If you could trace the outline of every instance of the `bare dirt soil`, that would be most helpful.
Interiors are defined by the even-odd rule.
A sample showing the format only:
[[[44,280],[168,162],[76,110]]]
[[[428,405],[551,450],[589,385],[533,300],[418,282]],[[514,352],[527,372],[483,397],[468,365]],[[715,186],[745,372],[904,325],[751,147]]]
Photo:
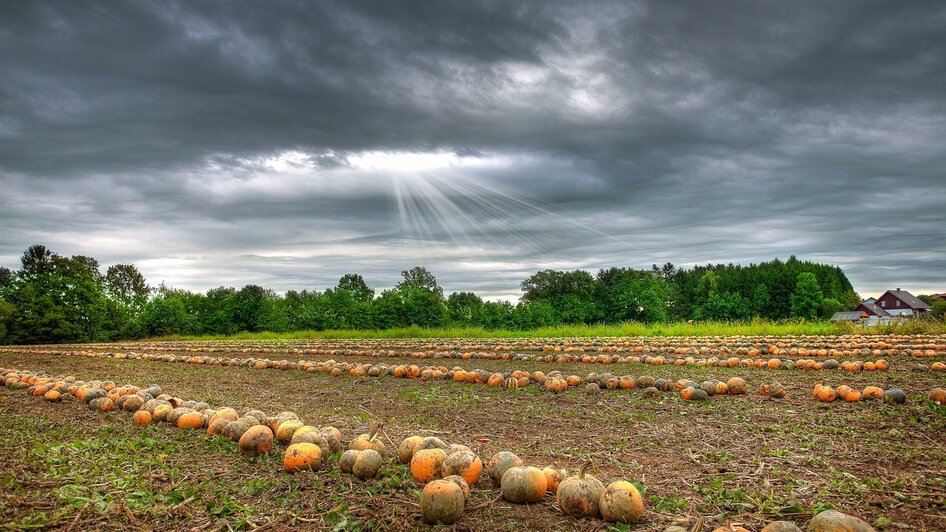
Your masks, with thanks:
[[[495,372],[561,370],[565,375],[607,371],[614,374],[700,381],[740,376],[749,382],[749,395],[715,396],[704,402],[685,402],[673,391],[648,399],[637,389],[586,394],[582,387],[555,395],[536,385],[514,390],[446,381],[343,375],[335,378],[326,373],[72,356],[0,348],[0,366],[143,386],[158,382],[171,395],[239,409],[255,408],[271,414],[294,410],[308,425],[336,425],[348,440],[384,420],[384,437],[390,451],[407,435],[436,435],[448,442],[468,445],[486,461],[493,453],[507,449],[538,468],[553,464],[574,471],[588,459],[601,480],[630,479],[645,489],[646,517],[630,530],[661,530],[671,524],[694,525],[701,516],[709,528],[732,522],[754,530],[781,518],[803,525],[819,510],[832,507],[860,517],[881,529],[946,530],[946,407],[925,399],[930,389],[946,385],[946,373],[915,371],[916,360],[908,356],[888,357],[892,368],[884,372],[771,370],[751,367],[724,368],[626,363],[608,365],[505,360],[414,359],[405,350],[378,357],[331,355],[338,362],[458,366]],[[49,403],[19,390],[0,388],[0,523],[8,529],[51,528],[81,530],[113,528],[162,529],[428,529],[420,520],[417,504],[420,487],[403,464],[387,463],[380,477],[366,483],[339,472],[330,458],[319,472],[290,475],[282,471],[280,446],[269,457],[242,458],[233,442],[161,423],[139,429],[124,412],[99,413],[78,402]],[[485,478],[473,488],[467,512],[453,530],[604,530],[609,526],[601,520],[578,520],[561,515],[552,496],[533,506],[508,504]],[[815,384],[900,387],[910,396],[905,406],[878,401],[817,403],[810,394]],[[756,394],[761,383],[783,383],[789,395],[779,400]],[[319,361],[329,356],[285,354],[268,358]],[[942,351],[924,363],[945,358]]]

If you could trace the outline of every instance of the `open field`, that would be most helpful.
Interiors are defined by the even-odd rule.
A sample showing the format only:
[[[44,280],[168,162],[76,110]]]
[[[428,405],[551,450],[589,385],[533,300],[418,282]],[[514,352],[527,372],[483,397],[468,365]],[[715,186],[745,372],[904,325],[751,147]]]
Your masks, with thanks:
[[[317,340],[165,342],[0,348],[0,367],[145,387],[156,382],[171,396],[209,403],[212,408],[259,409],[271,415],[291,410],[309,425],[338,427],[346,443],[383,420],[382,440],[391,453],[407,435],[438,436],[447,442],[468,445],[486,462],[497,451],[513,451],[528,465],[567,467],[572,474],[588,459],[601,480],[631,479],[642,489],[647,512],[631,530],[661,530],[675,522],[691,528],[702,516],[708,529],[734,522],[754,531],[781,518],[804,526],[815,512],[832,507],[860,517],[881,529],[946,530],[946,407],[926,398],[933,387],[946,387],[946,373],[933,369],[946,360],[946,339],[942,336],[801,337],[785,336],[435,340]],[[282,444],[261,458],[244,458],[230,440],[161,423],[138,428],[127,411],[98,412],[73,399],[53,404],[20,389],[0,388],[0,520],[6,528],[73,528],[227,529],[231,528],[424,529],[417,504],[422,485],[414,481],[408,467],[390,458],[374,480],[363,481],[338,471],[336,452],[324,461],[321,470],[290,475],[282,471]],[[505,503],[486,478],[473,486],[465,515],[454,525],[457,530],[609,529],[600,519],[578,520],[561,514],[552,495],[532,506]],[[749,393],[715,395],[704,401],[684,401],[675,389],[647,397],[642,376],[675,381],[743,378]],[[899,388],[908,394],[905,405],[876,400],[817,402],[811,391],[819,383],[833,386]],[[580,381],[558,394],[547,389],[537,371],[550,378],[555,370]],[[635,378],[634,388],[608,390],[604,373]],[[760,396],[759,386],[778,382],[787,390],[783,399]],[[496,372],[504,377],[498,387],[481,382]],[[597,394],[585,390],[590,381],[601,383]],[[525,380],[507,381],[515,370]]]
[[[912,320],[901,324],[888,324],[872,327],[864,327],[842,322],[792,320],[788,321],[771,321],[759,318],[748,321],[714,321],[659,323],[649,324],[630,322],[611,325],[565,325],[528,330],[485,329],[474,327],[435,328],[419,327],[395,328],[379,330],[307,330],[277,333],[271,332],[245,332],[229,336],[168,336],[155,339],[169,341],[192,340],[281,340],[332,339],[475,338],[580,338],[590,337],[705,336],[837,336],[854,334],[875,336],[923,334],[940,335],[946,334],[946,322]]]

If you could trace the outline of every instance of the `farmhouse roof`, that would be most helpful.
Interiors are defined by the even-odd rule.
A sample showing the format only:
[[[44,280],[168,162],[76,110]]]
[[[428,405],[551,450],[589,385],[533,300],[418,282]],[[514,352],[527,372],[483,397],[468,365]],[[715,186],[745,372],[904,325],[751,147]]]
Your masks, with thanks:
[[[862,311],[844,311],[840,312],[836,312],[831,318],[831,321],[856,321],[862,319],[866,314]]]
[[[874,302],[873,301],[865,300],[858,306],[866,308],[870,312],[878,316],[887,316],[890,314],[888,312]]]
[[[888,290],[884,293],[888,293],[907,304],[907,306],[913,309],[924,309],[929,310],[931,306],[914,296],[908,292],[897,289],[898,290]]]

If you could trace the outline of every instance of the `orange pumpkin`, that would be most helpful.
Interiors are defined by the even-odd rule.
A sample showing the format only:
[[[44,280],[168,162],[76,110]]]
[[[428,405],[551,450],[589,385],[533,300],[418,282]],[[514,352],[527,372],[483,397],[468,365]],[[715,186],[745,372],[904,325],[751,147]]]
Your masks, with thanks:
[[[635,523],[640,520],[644,510],[642,497],[636,487],[628,481],[615,481],[608,485],[604,490],[599,501],[599,506],[602,517],[607,522]]]
[[[416,447],[423,439],[419,436],[409,436],[402,441],[398,449],[398,459],[403,464],[409,464],[415,452]]]
[[[363,450],[372,449],[383,455],[386,449],[383,441],[376,438],[384,423],[379,423],[370,433],[360,435],[353,440],[350,445],[350,449]]]
[[[943,404],[946,404],[946,389],[941,388],[936,388],[932,389],[928,396],[929,400]]]
[[[547,483],[545,475],[538,468],[530,466],[519,466],[509,468],[503,475],[501,481],[501,492],[503,499],[513,503],[532,503],[541,501],[544,497],[547,490]]]
[[[187,428],[194,429],[201,429],[204,425],[204,416],[198,412],[192,412],[188,412],[180,416],[177,421],[177,427],[183,429]]]
[[[44,399],[50,402],[59,402],[61,399],[61,395],[58,391],[54,390],[49,390],[43,394]]]
[[[305,425],[300,420],[287,420],[278,424],[274,434],[277,441],[284,445],[289,445],[295,431]]]
[[[837,397],[843,400],[847,398],[846,397],[853,389],[846,385],[841,385],[836,390]]]
[[[549,466],[542,469],[542,471],[546,478],[547,490],[553,494],[557,492],[558,487],[562,480],[568,477],[567,469],[557,469]]]
[[[487,472],[494,487],[500,487],[503,474],[510,468],[523,465],[522,461],[519,457],[512,453],[507,451],[502,451],[493,455],[487,465]]]
[[[286,472],[292,473],[309,470],[313,471],[321,468],[321,450],[317,445],[309,443],[297,443],[289,446],[286,450],[284,456],[284,468]]]
[[[434,448],[432,449],[422,449],[415,452],[410,463],[410,467],[413,478],[418,482],[426,483],[437,478],[440,474],[443,463],[447,457],[444,449]]]
[[[430,524],[442,523],[447,524],[453,524],[462,516],[465,505],[465,497],[460,486],[453,482],[446,480],[436,480],[425,485],[420,497],[420,508],[423,521]]]
[[[466,481],[468,485],[474,485],[479,481],[483,468],[482,460],[470,450],[462,450],[453,453],[445,458],[441,467],[441,476],[446,477],[453,475],[457,475],[461,477]]]
[[[273,434],[269,427],[262,425],[256,425],[246,430],[239,439],[239,448],[244,455],[251,456],[257,456],[268,453],[272,449],[273,443]]]
[[[135,412],[133,416],[133,421],[139,426],[146,426],[150,424],[152,420],[152,415],[148,411],[144,410],[140,410]]]
[[[818,401],[823,402],[832,402],[837,399],[837,392],[833,388],[825,386],[820,386],[816,388],[816,397]]]
[[[727,386],[728,394],[735,395],[744,395],[747,391],[747,384],[745,380],[739,377],[733,377],[726,382]]]
[[[558,505],[564,514],[579,517],[596,517],[599,513],[599,502],[605,486],[598,480],[592,476],[586,476],[586,470],[590,463],[589,461],[582,466],[577,476],[567,478],[560,483],[556,495]]]
[[[868,386],[863,390],[862,395],[862,399],[867,400],[883,399],[884,393],[882,389],[878,387],[874,386]]]

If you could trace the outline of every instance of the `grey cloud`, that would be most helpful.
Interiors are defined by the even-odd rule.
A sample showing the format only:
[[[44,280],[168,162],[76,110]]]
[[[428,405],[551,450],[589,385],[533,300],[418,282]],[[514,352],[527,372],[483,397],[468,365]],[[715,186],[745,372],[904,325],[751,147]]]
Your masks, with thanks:
[[[0,263],[13,266],[24,247],[39,241],[63,252],[98,256],[103,262],[138,261],[150,279],[194,289],[254,282],[281,290],[330,287],[343,272],[359,271],[378,287],[393,286],[400,270],[422,262],[430,267],[449,290],[475,290],[494,297],[515,297],[520,279],[538,269],[762,260],[793,255],[841,264],[862,293],[875,293],[893,284],[918,291],[946,289],[940,263],[946,255],[944,197],[946,158],[946,7],[923,2],[720,2],[685,5],[668,2],[507,3],[479,2],[142,3],[8,2],[0,23]],[[440,167],[409,172],[360,168],[349,159],[370,152],[447,152],[496,164]]]

